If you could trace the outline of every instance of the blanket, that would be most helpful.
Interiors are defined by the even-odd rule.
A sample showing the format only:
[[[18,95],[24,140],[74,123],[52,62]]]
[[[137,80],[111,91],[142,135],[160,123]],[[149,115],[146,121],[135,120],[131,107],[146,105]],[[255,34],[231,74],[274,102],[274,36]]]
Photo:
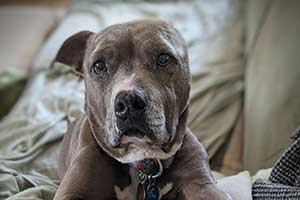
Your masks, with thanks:
[[[188,123],[199,139],[205,146],[211,159],[226,141],[241,109],[241,97],[243,90],[243,64],[241,55],[242,47],[242,22],[240,16],[240,4],[238,0],[225,0],[223,1],[157,1],[153,3],[145,2],[85,2],[77,1],[68,12],[63,21],[51,35],[44,45],[33,65],[35,73],[17,104],[0,124],[0,199],[52,199],[59,183],[57,172],[57,155],[60,144],[67,127],[67,121],[75,118],[83,109],[83,102],[84,89],[82,81],[70,72],[69,67],[57,64],[51,70],[49,68],[62,42],[70,35],[81,30],[98,31],[111,24],[142,18],[163,19],[172,23],[183,35],[187,42],[190,58],[190,65],[193,78],[190,105],[190,115]]]

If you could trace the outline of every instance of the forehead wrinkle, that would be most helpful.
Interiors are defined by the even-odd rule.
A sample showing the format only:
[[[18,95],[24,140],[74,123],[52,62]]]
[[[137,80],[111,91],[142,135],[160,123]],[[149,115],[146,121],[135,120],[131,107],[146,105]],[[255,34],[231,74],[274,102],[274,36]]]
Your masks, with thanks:
[[[168,48],[169,49],[170,49],[172,54],[174,55],[178,55],[178,53],[176,49],[172,43],[170,42],[168,38],[167,38],[162,34],[160,34],[160,38],[163,42]]]
[[[105,30],[96,37],[95,42],[96,43],[95,48],[93,51],[93,53],[98,52],[96,51],[106,49],[113,48],[124,47],[124,43],[125,45],[125,47],[131,48],[132,46],[132,35],[130,29],[127,28],[129,27],[126,27],[118,25],[115,25],[109,28],[110,29]]]
[[[162,39],[168,46],[168,47],[172,49],[173,54],[183,59],[185,56],[185,49],[183,45],[182,47],[182,42],[179,41],[182,39],[181,37],[176,30],[177,29],[168,28],[170,29],[164,29],[160,30],[160,35]]]
[[[97,54],[99,51],[103,51],[113,49],[115,45],[114,46],[115,41],[112,37],[108,38],[105,34],[104,36],[100,34],[101,35],[97,35],[99,36],[95,38],[94,43],[95,43],[94,47],[91,52],[91,54],[92,56]]]
[[[126,27],[124,25],[120,24],[114,24],[116,25],[112,25],[104,29],[98,33],[98,38],[97,36],[96,41],[97,43],[99,39],[106,38],[111,38],[113,40],[114,38],[112,37],[117,37],[124,31]]]
[[[95,43],[102,43],[100,42],[107,43],[113,43],[118,40],[122,39],[123,35],[124,35],[125,29],[116,25],[112,25],[114,26],[109,27],[106,29],[105,29],[99,33],[95,40]]]
[[[112,41],[108,43],[106,41],[103,45],[102,42],[96,44],[94,49],[92,51],[92,55],[96,54],[96,52],[98,52],[102,50],[103,52],[103,50],[112,49],[114,46]]]
[[[134,29],[134,33],[136,37],[143,38],[143,40],[141,40],[145,42],[149,41],[154,44],[158,45],[162,45],[163,44],[170,49],[174,53],[176,52],[174,46],[170,40],[176,40],[176,32],[174,32],[173,28],[168,26],[169,27],[162,26],[155,24],[148,24],[144,26],[140,26]],[[146,41],[144,38],[147,38]]]
[[[156,33],[155,36],[152,34],[148,33],[142,36],[146,36],[147,39],[143,40],[141,46],[145,46],[150,45],[156,48],[163,49],[161,50],[171,51],[168,53],[172,53],[174,56],[178,55],[177,51],[173,44],[169,41],[170,40],[163,35],[159,31],[157,35]],[[165,53],[167,53],[166,51]]]
[[[162,46],[160,45],[164,44],[160,37],[159,37],[157,33],[149,32],[145,32],[141,33],[137,33],[137,35],[135,32],[134,39],[135,41],[132,42],[138,41],[139,42],[141,46],[148,45],[146,44],[154,46],[157,45]]]

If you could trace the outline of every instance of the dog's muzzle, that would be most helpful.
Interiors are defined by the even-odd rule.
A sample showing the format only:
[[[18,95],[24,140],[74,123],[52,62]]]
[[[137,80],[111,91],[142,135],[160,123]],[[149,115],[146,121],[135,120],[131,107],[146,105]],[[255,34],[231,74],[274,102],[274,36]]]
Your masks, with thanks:
[[[128,90],[119,92],[116,96],[115,101],[114,108],[116,119],[117,128],[118,128],[121,133],[130,136],[143,137],[144,135],[145,134],[141,131],[139,127],[143,119],[148,106],[147,103],[144,93],[138,90],[134,89],[135,90]]]

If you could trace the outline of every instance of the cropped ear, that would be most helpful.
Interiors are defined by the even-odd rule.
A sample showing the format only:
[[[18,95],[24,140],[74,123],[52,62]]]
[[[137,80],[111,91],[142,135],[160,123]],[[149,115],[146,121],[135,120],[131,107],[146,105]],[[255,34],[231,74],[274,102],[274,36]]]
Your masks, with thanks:
[[[93,33],[89,31],[81,31],[69,37],[62,45],[56,57],[54,62],[59,62],[72,67],[73,71],[77,74],[81,76],[83,76],[83,72],[82,67],[88,40],[89,38]]]

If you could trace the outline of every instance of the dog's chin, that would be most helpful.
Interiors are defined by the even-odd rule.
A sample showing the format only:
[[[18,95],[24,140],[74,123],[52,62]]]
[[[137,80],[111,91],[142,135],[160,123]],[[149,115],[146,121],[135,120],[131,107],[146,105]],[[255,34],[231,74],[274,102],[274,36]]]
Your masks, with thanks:
[[[175,143],[170,147],[168,152],[164,151],[164,147],[160,144],[156,144],[150,139],[145,135],[142,137],[135,137],[124,135],[121,138],[121,140],[120,145],[116,148],[124,149],[123,153],[119,156],[114,158],[123,163],[134,163],[132,162],[143,160],[147,158],[156,158],[162,160],[168,159],[169,158],[173,156],[181,147],[181,143]]]

